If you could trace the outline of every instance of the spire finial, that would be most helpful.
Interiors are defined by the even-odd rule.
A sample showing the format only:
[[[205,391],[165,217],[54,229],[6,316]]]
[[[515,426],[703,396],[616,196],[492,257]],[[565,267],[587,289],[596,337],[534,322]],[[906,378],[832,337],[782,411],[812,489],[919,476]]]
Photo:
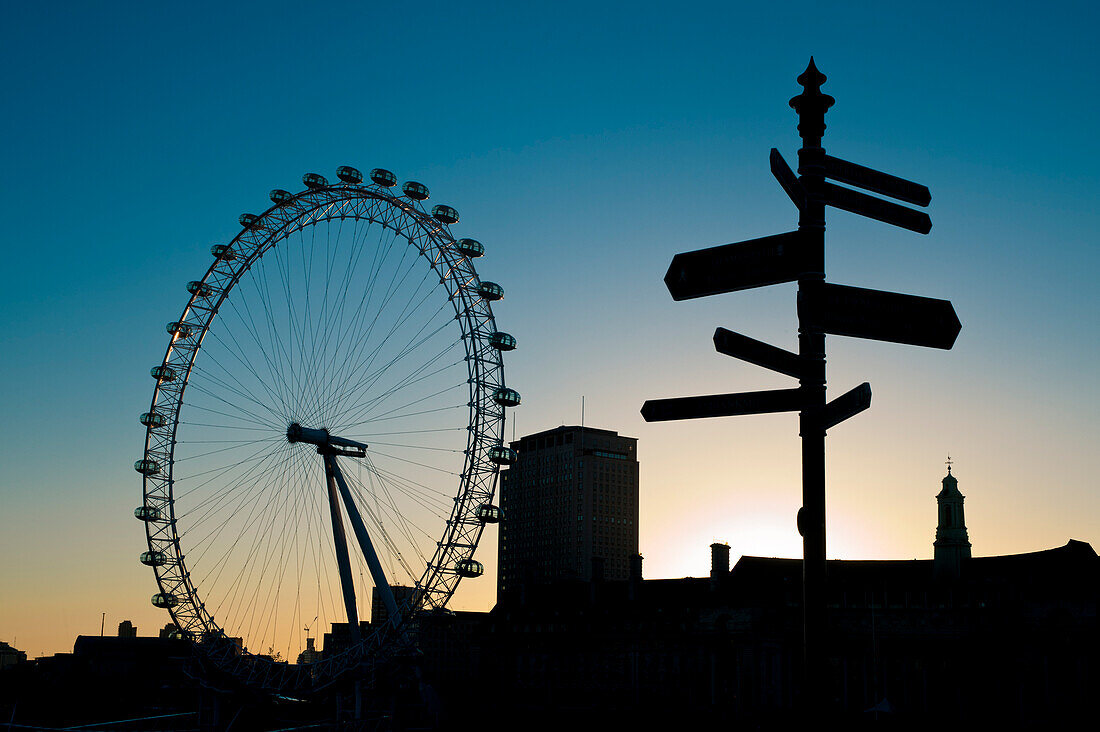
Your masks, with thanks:
[[[825,129],[824,114],[835,102],[834,98],[820,91],[821,86],[828,78],[818,70],[812,56],[805,71],[797,77],[797,82],[804,88],[801,94],[790,99],[789,104],[799,116],[798,131],[804,141],[804,145],[810,147],[820,147],[821,138]]]
[[[807,68],[796,80],[807,91],[811,91],[816,92],[820,90],[820,86],[827,80],[827,77],[817,69],[813,56],[811,55]]]
[[[947,467],[948,471],[948,475],[952,474],[951,473],[951,467],[953,463],[953,462],[949,454],[948,454],[946,462]]]

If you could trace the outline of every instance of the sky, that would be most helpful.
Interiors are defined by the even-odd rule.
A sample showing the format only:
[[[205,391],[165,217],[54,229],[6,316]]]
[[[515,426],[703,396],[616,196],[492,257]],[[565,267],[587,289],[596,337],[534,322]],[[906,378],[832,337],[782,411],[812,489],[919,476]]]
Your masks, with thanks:
[[[830,396],[868,380],[874,392],[872,408],[830,431],[827,443],[828,556],[838,558],[930,558],[939,485],[951,454],[975,556],[1034,551],[1078,540],[1100,543],[1097,358],[1099,141],[1095,4],[822,3],[793,1],[769,8],[729,3],[322,3],[61,3],[11,6],[0,29],[0,61],[6,113],[0,117],[0,211],[7,223],[0,240],[8,274],[0,306],[0,638],[35,656],[71,650],[73,639],[130,618],[148,636],[169,619],[149,603],[154,577],[137,559],[146,542],[132,511],[141,501],[141,481],[131,465],[141,454],[152,383],[147,372],[165,352],[165,326],[186,304],[183,284],[206,271],[209,246],[235,237],[238,213],[266,209],[269,188],[299,189],[302,173],[384,167],[422,183],[463,216],[453,231],[486,244],[478,272],[507,288],[495,317],[520,343],[506,359],[507,382],[524,396],[507,431],[520,435],[580,421],[583,395],[586,423],[640,439],[640,546],[647,578],[705,575],[713,541],[729,542],[732,555],[799,556],[800,451],[795,414],[645,424],[638,411],[647,398],[793,387],[788,378],[714,353],[710,338],[718,325],[794,350],[796,325],[794,284],[674,303],[661,280],[674,253],[792,230],[797,213],[768,172],[768,149],[778,147],[792,164],[799,144],[789,100],[812,53],[837,104],[826,115],[828,153],[928,185],[933,229],[927,237],[832,209],[828,214],[828,281],[951,300],[964,327],[952,351],[828,337]],[[479,553],[487,576],[462,584],[452,607],[486,611],[494,603],[496,535],[488,530]]]

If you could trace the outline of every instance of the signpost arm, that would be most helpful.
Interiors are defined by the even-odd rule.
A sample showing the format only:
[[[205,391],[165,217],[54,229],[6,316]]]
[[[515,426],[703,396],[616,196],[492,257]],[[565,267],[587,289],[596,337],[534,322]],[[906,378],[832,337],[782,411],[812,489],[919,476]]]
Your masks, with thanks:
[[[803,628],[804,632],[803,701],[805,711],[809,714],[824,712],[825,690],[824,622],[825,618],[825,443],[824,412],[826,388],[825,369],[825,334],[819,329],[810,327],[799,313],[799,355],[806,370],[799,382],[804,404],[800,416],[800,434],[802,441],[803,504],[798,517],[798,527],[803,539]],[[809,297],[811,302],[820,300],[814,296],[824,281],[825,205],[823,195],[825,180],[825,152],[821,144],[825,128],[824,115],[835,99],[819,90],[826,77],[818,71],[811,56],[808,68],[796,79],[805,90],[789,101],[799,118],[798,130],[804,144],[798,152],[798,178],[806,195],[806,205],[800,210],[799,229],[820,253],[819,266],[802,274],[798,281],[800,299]]]

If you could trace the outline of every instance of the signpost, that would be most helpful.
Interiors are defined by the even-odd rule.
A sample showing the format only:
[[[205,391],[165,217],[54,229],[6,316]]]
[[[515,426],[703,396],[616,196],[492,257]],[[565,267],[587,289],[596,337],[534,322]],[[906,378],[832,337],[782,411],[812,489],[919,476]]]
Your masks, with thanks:
[[[913,182],[827,155],[824,157],[825,167],[825,177],[917,205],[926,206],[930,203],[931,195],[927,187]]]
[[[683,300],[794,281],[804,272],[823,267],[821,252],[816,252],[801,231],[787,233],[699,250],[675,255],[664,278],[666,285],[674,300]]]
[[[826,403],[825,334],[842,335],[945,349],[950,349],[962,327],[949,301],[826,283],[824,265],[825,207],[830,206],[927,235],[932,222],[925,213],[829,182],[826,178],[919,206],[927,206],[932,196],[923,185],[826,155],[821,143],[825,128],[824,115],[835,100],[819,90],[825,79],[812,60],[797,80],[804,91],[789,101],[799,118],[798,131],[802,140],[797,178],[776,148],[770,151],[770,170],[799,212],[798,231],[675,255],[663,281],[676,301],[794,281],[798,282],[799,349],[797,354],[722,328],[715,330],[714,343],[716,351],[800,380],[798,388],[646,401],[641,410],[646,421],[656,421],[798,411],[802,451],[803,507],[798,511],[797,526],[803,540],[804,707],[808,715],[828,711],[827,672],[823,650],[825,608],[825,432],[871,406],[871,386],[866,382]]]
[[[928,234],[931,228],[931,220],[926,213],[912,209],[864,194],[854,190],[829,183],[823,183],[824,202],[831,206],[897,226],[922,234]]]
[[[796,378],[801,378],[804,372],[803,363],[797,354],[719,327],[715,332],[713,339],[716,351],[765,368]]]
[[[801,394],[798,389],[775,390],[677,398],[646,401],[641,411],[645,421],[662,421],[769,413],[799,410],[802,405]]]
[[[805,192],[794,173],[776,148],[772,148],[770,154],[770,168],[773,175],[798,209],[802,210],[806,205],[806,197]]]
[[[799,298],[799,320],[825,333],[945,349],[952,347],[961,329],[961,325],[951,303],[945,300],[826,283],[821,285],[818,293]]]
[[[822,428],[827,430],[870,407],[871,399],[871,389],[869,383],[865,382],[829,402],[825,405]]]

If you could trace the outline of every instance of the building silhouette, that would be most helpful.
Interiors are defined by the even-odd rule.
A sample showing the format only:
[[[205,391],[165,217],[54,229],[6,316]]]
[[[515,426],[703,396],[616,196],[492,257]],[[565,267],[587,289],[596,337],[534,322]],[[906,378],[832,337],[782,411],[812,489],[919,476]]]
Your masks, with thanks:
[[[503,514],[499,545],[498,597],[540,584],[562,580],[627,580],[638,549],[638,515],[639,469],[636,438],[620,436],[614,431],[578,426],[565,426],[523,437],[510,445],[518,452],[518,461],[501,475],[500,501]]]
[[[6,642],[0,641],[0,670],[18,664],[27,662],[27,654],[17,649]]]
[[[972,558],[957,480],[950,474],[942,480],[933,558],[916,560],[833,560],[827,561],[826,678],[814,682],[823,685],[828,705],[819,716],[860,728],[884,715],[898,723],[935,725],[936,729],[1043,727],[1091,714],[1094,685],[1100,680],[1098,621],[1100,559],[1088,543],[1072,540],[1061,547],[1021,554]],[[778,729],[795,722],[804,692],[802,673],[802,559],[742,556],[730,570],[728,545],[711,545],[711,574],[700,578],[610,581],[562,580],[502,596],[477,640],[481,682],[497,690],[505,718],[536,718],[548,723],[585,719],[625,725],[686,724],[719,721]]]
[[[971,546],[965,524],[963,507],[964,497],[959,490],[957,480],[951,474],[951,468],[948,464],[948,474],[942,479],[942,489],[936,497],[938,508],[938,522],[934,544],[934,572],[937,577],[943,579],[958,579],[961,574],[964,560],[971,560]]]

